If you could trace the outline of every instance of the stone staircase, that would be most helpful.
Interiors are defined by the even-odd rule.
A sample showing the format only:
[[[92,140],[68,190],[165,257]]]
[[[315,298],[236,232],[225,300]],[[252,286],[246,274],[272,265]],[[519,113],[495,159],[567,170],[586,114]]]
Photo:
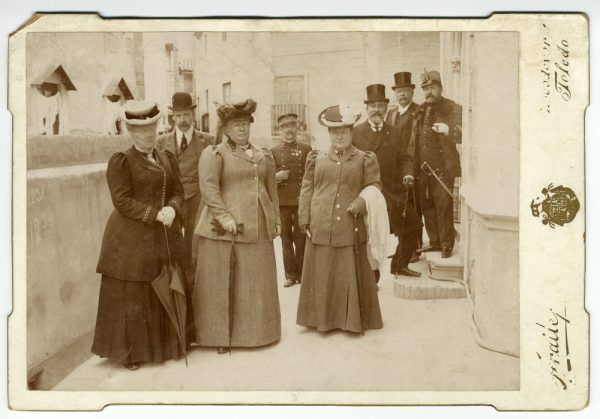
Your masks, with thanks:
[[[465,298],[466,294],[464,287],[456,281],[463,279],[463,264],[460,249],[459,235],[458,234],[453,254],[450,258],[441,258],[441,252],[430,252],[422,254],[421,259],[416,263],[410,265],[410,268],[421,272],[422,276],[418,278],[402,276],[398,276],[394,281],[394,295],[399,298],[416,300],[431,299],[442,299]]]

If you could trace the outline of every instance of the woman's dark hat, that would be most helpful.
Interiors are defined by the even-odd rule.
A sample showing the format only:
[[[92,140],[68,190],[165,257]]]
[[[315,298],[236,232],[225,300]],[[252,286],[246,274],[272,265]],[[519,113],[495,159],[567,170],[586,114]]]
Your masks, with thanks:
[[[338,127],[353,126],[360,118],[360,114],[356,114],[352,112],[349,106],[334,105],[325,109],[319,114],[317,119],[320,124],[329,128]]]
[[[172,106],[169,106],[169,109],[174,110],[181,110],[192,109],[197,106],[193,102],[192,96],[187,92],[175,92],[172,97]]]
[[[382,102],[389,103],[389,99],[385,98],[385,86],[381,84],[373,84],[375,85],[370,85],[366,87],[367,95],[367,99],[363,102],[366,104],[374,102]]]
[[[245,101],[232,104],[233,103],[228,103],[220,104],[217,108],[217,114],[224,125],[230,120],[237,119],[249,119],[251,123],[255,121],[252,115],[256,111],[257,103],[252,99],[250,98]]]
[[[409,72],[399,72],[394,74],[395,85],[391,87],[393,88],[391,89],[395,89],[407,87],[415,88],[415,84],[412,84],[411,79],[411,73]]]

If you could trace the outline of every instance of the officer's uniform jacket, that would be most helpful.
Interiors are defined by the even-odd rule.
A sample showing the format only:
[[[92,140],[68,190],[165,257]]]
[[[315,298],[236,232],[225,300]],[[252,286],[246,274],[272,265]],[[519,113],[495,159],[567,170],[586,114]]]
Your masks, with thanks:
[[[289,175],[287,179],[277,183],[277,187],[280,206],[298,206],[302,179],[304,175],[306,159],[311,149],[310,145],[296,141],[289,143],[282,141],[282,143],[271,148],[276,167],[276,171],[285,170],[289,170]]]
[[[442,97],[435,103],[431,104],[423,103],[415,114],[410,148],[415,148],[415,157],[416,163],[420,167],[423,162],[428,162],[433,169],[437,169],[449,177],[457,177],[461,175],[460,158],[456,145],[462,142],[462,107],[451,100]],[[438,122],[445,123],[449,128],[448,135],[432,131],[432,125]]]
[[[168,134],[162,135],[158,138],[156,146],[157,150],[162,151],[167,150],[176,156],[181,174],[181,181],[184,187],[185,199],[189,199],[199,193],[198,163],[203,150],[208,146],[214,143],[214,136],[194,129],[192,138],[187,138],[188,146],[182,154],[177,144],[175,130]]]
[[[199,165],[200,189],[203,201],[206,205],[202,210],[196,229],[195,234],[212,239],[231,240],[231,233],[220,235],[214,231],[211,223],[215,218],[222,226],[230,220],[243,224],[243,232],[236,234],[235,240],[239,242],[257,242],[259,237],[258,231],[260,211],[264,212],[268,233],[271,239],[275,239],[276,225],[281,225],[277,191],[275,180],[275,165],[271,151],[267,148],[257,148],[251,145],[252,157],[229,140],[209,147],[202,152]]]
[[[313,244],[337,247],[354,245],[354,216],[346,211],[349,205],[359,194],[362,189],[369,185],[374,185],[381,189],[377,159],[373,153],[361,151],[352,145],[343,155],[338,156],[332,147],[326,151],[311,151],[307,158],[306,169],[302,184],[299,207],[299,226],[308,225]],[[366,241],[367,235],[363,217],[357,217],[360,243]]]

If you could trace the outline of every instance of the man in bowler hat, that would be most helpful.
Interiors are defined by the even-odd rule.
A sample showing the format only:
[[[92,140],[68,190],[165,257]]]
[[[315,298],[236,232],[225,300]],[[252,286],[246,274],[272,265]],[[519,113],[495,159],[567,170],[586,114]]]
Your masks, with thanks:
[[[425,97],[425,102],[419,108],[414,117],[411,145],[415,151],[415,162],[419,172],[419,190],[421,206],[427,232],[430,241],[428,245],[420,249],[419,252],[441,251],[441,256],[446,259],[452,255],[455,237],[453,214],[453,196],[447,191],[453,191],[455,177],[461,176],[460,157],[457,150],[456,144],[461,143],[462,135],[462,107],[451,100],[442,97],[443,88],[439,71],[425,71],[421,76],[421,84]]]
[[[298,209],[300,192],[307,156],[311,149],[310,145],[296,141],[299,125],[298,115],[294,113],[282,114],[278,119],[278,123],[282,136],[282,142],[271,149],[276,165],[276,180],[280,207],[281,227],[281,235],[285,275],[286,279],[283,286],[288,287],[300,282],[304,257],[305,237],[298,225]]]
[[[200,156],[203,150],[214,141],[213,136],[194,129],[194,111],[196,107],[190,94],[186,92],[176,92],[172,97],[172,104],[168,108],[172,110],[175,129],[170,133],[160,136],[157,141],[157,149],[162,151],[167,150],[174,154],[177,159],[182,183],[184,189],[183,218],[184,250],[190,269],[185,273],[187,281],[187,295],[191,297],[195,273],[196,258],[195,243],[193,239],[197,215],[201,200],[199,185],[198,165]],[[190,299],[187,306],[190,314],[192,305]],[[193,321],[190,321],[191,326],[193,331]]]
[[[393,75],[395,83],[392,87],[398,103],[398,108],[389,111],[386,117],[386,123],[399,127],[402,143],[409,144],[412,133],[412,128],[413,118],[419,107],[413,100],[415,85],[411,82],[412,74],[409,72],[398,72]],[[419,219],[419,229],[414,231],[416,232],[419,248],[421,246],[422,236],[422,217],[418,192],[418,188],[412,188],[409,192],[409,203],[417,212]],[[393,257],[392,264],[396,263],[397,258],[404,258],[399,247]],[[410,257],[410,263],[417,262],[420,256],[415,250]],[[418,179],[418,175],[417,168],[415,168],[415,179]],[[414,230],[410,227],[410,231]]]
[[[366,87],[367,97],[365,102],[368,119],[354,128],[353,133],[353,144],[360,150],[374,152],[377,157],[380,169],[380,175],[383,191],[387,206],[391,233],[398,235],[401,252],[407,256],[403,258],[396,258],[391,267],[391,274],[419,277],[421,273],[411,270],[408,266],[408,262],[413,251],[418,247],[417,232],[420,228],[420,221],[413,207],[408,205],[407,194],[414,182],[414,170],[413,161],[408,152],[408,141],[403,141],[400,129],[384,121],[389,101],[385,96],[385,85],[375,84]],[[374,276],[378,279],[380,273],[376,272]]]

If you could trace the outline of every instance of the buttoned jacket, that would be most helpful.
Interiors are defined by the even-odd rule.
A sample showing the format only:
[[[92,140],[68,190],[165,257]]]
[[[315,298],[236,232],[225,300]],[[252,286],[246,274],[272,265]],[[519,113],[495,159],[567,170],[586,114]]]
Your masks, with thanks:
[[[175,130],[170,133],[159,136],[156,145],[156,149],[160,151],[169,151],[176,156],[180,169],[182,184],[183,184],[185,199],[189,199],[199,193],[198,172],[198,161],[204,149],[210,145],[214,144],[214,137],[208,133],[204,133],[198,130],[194,129],[191,139],[188,139],[188,148],[196,148],[189,151],[194,151],[193,157],[195,161],[182,161],[188,153],[182,154],[177,143]]]
[[[298,206],[300,191],[305,169],[306,158],[311,149],[310,145],[296,141],[290,144],[282,141],[282,143],[271,148],[275,162],[277,171],[284,170],[288,170],[289,174],[287,179],[277,183],[277,187],[279,198],[279,206]]]
[[[251,157],[229,140],[207,148],[202,153],[199,164],[200,188],[202,199],[206,206],[202,210],[195,233],[203,237],[221,240],[231,240],[231,234],[218,235],[211,223],[216,219],[222,226],[233,219],[237,224],[243,224],[243,232],[236,234],[235,240],[239,242],[257,242],[260,212],[264,212],[269,236],[272,240],[276,234],[276,225],[281,225],[277,189],[275,182],[275,165],[271,151],[267,148],[258,149],[251,145]]]
[[[314,244],[336,247],[352,245],[354,241],[354,216],[347,212],[348,206],[367,185],[375,185],[381,189],[377,159],[373,153],[361,151],[352,145],[343,155],[338,156],[332,148],[326,151],[313,151],[308,155],[305,173],[302,184],[299,207],[299,225],[308,225],[311,236],[311,240]],[[357,217],[357,223],[360,243],[366,241],[367,235],[363,217]]]

